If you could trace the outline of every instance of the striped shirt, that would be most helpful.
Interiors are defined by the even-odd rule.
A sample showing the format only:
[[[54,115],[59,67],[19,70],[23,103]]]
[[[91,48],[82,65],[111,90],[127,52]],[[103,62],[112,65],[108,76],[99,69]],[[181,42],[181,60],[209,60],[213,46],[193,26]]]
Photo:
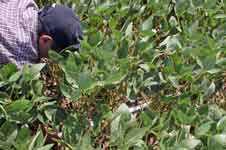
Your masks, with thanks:
[[[25,64],[29,64],[34,63],[38,61],[37,39],[38,33],[38,8],[36,4],[33,0],[0,0],[0,64],[15,63],[19,69]]]

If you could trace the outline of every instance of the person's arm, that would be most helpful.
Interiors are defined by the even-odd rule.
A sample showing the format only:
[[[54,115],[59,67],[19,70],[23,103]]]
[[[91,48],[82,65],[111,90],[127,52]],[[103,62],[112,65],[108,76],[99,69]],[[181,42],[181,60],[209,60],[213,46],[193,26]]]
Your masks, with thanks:
[[[38,36],[38,7],[35,2],[36,1],[30,0],[23,0],[24,2],[23,6],[24,6],[21,10],[21,25],[25,35],[22,36],[26,42],[25,48],[21,49],[27,53],[25,54],[31,57],[32,57],[35,53],[37,57],[33,59],[37,59],[38,57],[38,48],[37,44]]]

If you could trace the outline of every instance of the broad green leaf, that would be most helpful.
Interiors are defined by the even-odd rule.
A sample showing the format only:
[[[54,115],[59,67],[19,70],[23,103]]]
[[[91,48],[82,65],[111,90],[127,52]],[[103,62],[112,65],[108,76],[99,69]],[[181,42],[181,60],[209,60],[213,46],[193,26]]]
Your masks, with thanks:
[[[15,130],[17,130],[17,125],[14,123],[12,123],[7,121],[3,123],[0,128],[0,134],[1,132],[4,136],[4,139],[0,139],[5,141],[9,140],[7,138],[11,135],[12,135]]]
[[[146,129],[144,128],[132,128],[132,129],[128,131],[128,132],[125,136],[125,140],[124,138],[126,145],[128,145],[130,147],[135,145],[139,143],[142,139],[144,136],[146,132]]]
[[[214,135],[212,138],[213,142],[215,142],[220,145],[225,147],[226,145],[226,135],[224,134],[216,134],[218,135]]]
[[[80,89],[76,88],[75,88],[72,86],[70,86],[66,84],[60,84],[60,90],[64,96],[73,100],[74,100],[80,96]]]
[[[14,64],[7,64],[3,66],[0,70],[0,80],[4,80],[8,79],[11,75],[17,71],[16,65]]]
[[[15,101],[10,104],[6,106],[6,111],[8,112],[12,112],[25,111],[31,108],[32,106],[32,105],[31,101],[27,100],[18,100],[16,101]]]
[[[107,85],[115,85],[120,83],[127,75],[126,73],[122,72],[115,72],[117,73],[113,73],[108,76],[104,81],[104,84]]]
[[[111,126],[111,142],[115,142],[116,141],[120,138],[122,138],[123,134],[124,134],[122,130],[122,127],[120,123],[121,117],[121,115],[118,116],[112,121]]]
[[[22,73],[22,71],[19,71],[10,76],[9,81],[10,82],[15,82],[21,77]]]
[[[180,110],[175,110],[173,113],[174,117],[178,123],[183,124],[189,124],[193,122],[196,118],[197,116],[193,114],[189,114],[185,113],[179,109]]]
[[[209,122],[202,124],[197,128],[196,127],[195,132],[196,136],[203,136],[207,135],[211,128],[212,122]]]
[[[182,145],[189,149],[194,149],[199,145],[202,143],[201,140],[193,138],[190,138],[186,139],[182,141]]]
[[[16,145],[17,149],[27,149],[30,141],[31,136],[31,132],[28,128],[24,127],[20,129],[17,136],[16,141]]]
[[[3,141],[0,140],[0,149],[3,150],[11,150],[13,148],[11,148],[13,145],[14,144]]]
[[[142,25],[142,29],[143,31],[147,30],[151,30],[152,28],[153,20],[153,16],[150,16],[149,18],[144,21]]]
[[[89,39],[89,43],[91,46],[95,46],[101,41],[102,37],[102,34],[101,33],[96,31],[96,32],[91,33],[89,36],[90,40]]]
[[[216,129],[220,131],[223,130],[225,131],[226,127],[226,116],[223,117],[219,120],[217,124]]]
[[[34,79],[38,79],[39,75],[40,75],[40,71],[44,68],[45,64],[43,63],[39,63],[41,64],[34,64],[30,66],[26,65],[24,66],[23,71],[23,80],[25,81],[29,81]]]
[[[125,104],[124,103],[120,105],[117,111],[117,113],[122,114],[123,113],[130,114],[130,112],[129,107]]]
[[[90,89],[90,88],[95,81],[94,81],[88,73],[82,72],[83,73],[79,73],[78,80],[79,89],[80,87],[82,91],[86,91],[86,90]]]
[[[90,135],[89,134],[85,134],[81,140],[81,142],[79,146],[79,149],[82,150],[88,149],[92,149],[91,140]]]

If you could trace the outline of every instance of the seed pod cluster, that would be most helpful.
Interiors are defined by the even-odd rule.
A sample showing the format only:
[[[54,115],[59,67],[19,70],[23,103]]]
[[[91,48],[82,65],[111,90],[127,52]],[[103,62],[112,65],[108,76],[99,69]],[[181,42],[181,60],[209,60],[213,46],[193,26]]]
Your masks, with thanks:
[[[216,90],[210,97],[210,100],[209,98],[207,103],[216,104],[225,110],[226,110],[226,73],[223,74],[224,77],[222,78],[224,79],[219,81],[222,82],[222,86],[221,86],[217,89]]]
[[[46,65],[42,72],[41,73],[41,79],[42,79],[44,83],[43,92],[44,95],[50,97],[56,97],[60,96],[59,85],[61,78],[63,74],[62,75],[62,71],[59,66],[51,60],[47,59],[48,58],[44,58],[40,60],[42,61],[40,62],[46,63]]]

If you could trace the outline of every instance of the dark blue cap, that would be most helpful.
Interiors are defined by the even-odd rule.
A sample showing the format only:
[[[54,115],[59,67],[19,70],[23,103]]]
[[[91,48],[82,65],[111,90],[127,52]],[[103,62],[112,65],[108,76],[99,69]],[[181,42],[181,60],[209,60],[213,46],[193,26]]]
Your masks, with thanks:
[[[69,46],[73,46],[77,49],[81,48],[80,47],[79,40],[83,40],[83,35],[81,27],[79,18],[76,16],[72,9],[71,9],[66,6],[57,4],[52,4],[54,5],[44,7],[44,8],[40,10],[39,15],[39,21],[41,25],[41,28],[39,32],[49,35],[53,38],[54,42],[54,48],[62,50]]]

